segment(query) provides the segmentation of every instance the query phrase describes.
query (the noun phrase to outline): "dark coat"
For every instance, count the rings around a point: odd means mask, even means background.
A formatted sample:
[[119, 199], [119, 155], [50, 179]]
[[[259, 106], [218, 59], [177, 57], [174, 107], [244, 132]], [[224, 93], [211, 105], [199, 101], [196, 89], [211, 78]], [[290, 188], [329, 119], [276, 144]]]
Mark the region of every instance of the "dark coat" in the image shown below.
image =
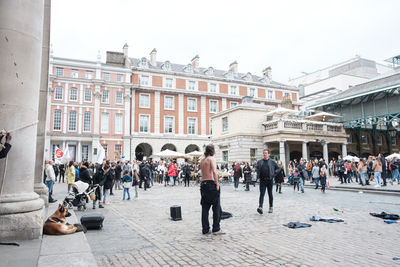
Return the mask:
[[93, 177], [93, 184], [100, 184], [98, 185], [103, 186], [105, 182], [107, 177], [106, 177], [103, 169], [101, 168], [99, 169], [97, 169], [97, 170]]
[[115, 176], [115, 172], [114, 169], [110, 168], [108, 172], [106, 174], [105, 172], [106, 179], [104, 184], [104, 188], [107, 189], [111, 189], [113, 184], [113, 180]]
[[185, 175], [185, 178], [190, 178], [191, 174], [190, 167], [188, 164], [187, 166], [183, 166], [182, 169], [182, 174]]
[[240, 166], [239, 168], [235, 168], [233, 169], [234, 171], [233, 177], [235, 178], [239, 178], [242, 177], [242, 169]]
[[0, 158], [2, 158], [6, 157], [11, 148], [11, 145], [9, 143], [5, 143], [4, 146], [5, 146], [4, 149], [3, 148], [0, 152]]
[[243, 171], [245, 182], [252, 182], [251, 177], [251, 169], [249, 165], [248, 167], [245, 167], [244, 166]]
[[[269, 169], [269, 173], [270, 177], [267, 177], [267, 180], [273, 180], [278, 173], [279, 173], [281, 168], [278, 165], [273, 159], [269, 159], [268, 162]], [[262, 167], [264, 159], [262, 159], [258, 161], [256, 166], [257, 178], [260, 182], [265, 182], [267, 181], [263, 181], [260, 177]]]
[[121, 164], [118, 164], [115, 169], [115, 180], [120, 180], [122, 175], [121, 176], [122, 172], [122, 169]]
[[283, 183], [284, 181], [285, 173], [283, 169], [281, 168], [279, 172], [275, 177], [275, 183]]
[[92, 180], [90, 176], [89, 170], [88, 170], [86, 166], [82, 166], [79, 170], [79, 176], [81, 181], [86, 183], [91, 184]]

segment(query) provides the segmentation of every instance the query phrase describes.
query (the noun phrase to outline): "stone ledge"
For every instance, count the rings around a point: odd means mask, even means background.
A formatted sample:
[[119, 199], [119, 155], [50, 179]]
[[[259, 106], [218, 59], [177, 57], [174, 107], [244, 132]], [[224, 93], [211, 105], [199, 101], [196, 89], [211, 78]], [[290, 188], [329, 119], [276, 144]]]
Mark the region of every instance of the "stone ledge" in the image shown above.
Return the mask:
[[[93, 255], [85, 235], [83, 232], [73, 234], [56, 236], [43, 235], [39, 258], [37, 266], [39, 267], [50, 266], [97, 266], [97, 263]], [[79, 223], [73, 210], [70, 210], [71, 216], [67, 218], [69, 224]], [[52, 214], [53, 214], [58, 205], [57, 203], [49, 206], [46, 219]]]

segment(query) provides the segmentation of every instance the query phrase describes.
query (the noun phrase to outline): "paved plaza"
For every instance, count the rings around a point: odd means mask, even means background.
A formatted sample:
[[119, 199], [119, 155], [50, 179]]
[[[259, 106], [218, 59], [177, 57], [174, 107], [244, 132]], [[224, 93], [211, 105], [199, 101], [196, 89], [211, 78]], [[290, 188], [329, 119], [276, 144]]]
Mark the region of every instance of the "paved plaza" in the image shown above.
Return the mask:
[[[400, 224], [385, 224], [382, 219], [370, 216], [368, 212], [385, 212], [399, 213], [400, 205], [398, 196], [381, 195], [352, 192], [330, 191], [323, 195], [319, 190], [306, 188], [305, 194], [294, 193], [292, 187], [283, 187], [283, 194], [274, 194], [274, 213], [261, 215], [256, 212], [258, 200], [258, 187], [251, 187], [251, 192], [245, 192], [240, 184], [240, 190], [235, 191], [232, 185], [222, 186], [221, 201], [223, 210], [231, 212], [234, 217], [221, 221], [221, 227], [227, 234], [218, 236], [201, 234], [200, 218], [201, 214], [199, 187], [167, 187], [156, 185], [147, 191], [140, 190], [139, 200], [122, 201], [122, 191], [116, 191], [104, 209], [88, 210], [84, 212], [76, 211], [77, 218], [84, 214], [103, 212], [105, 216], [104, 229], [100, 231], [88, 231], [86, 236], [99, 266], [267, 266], [389, 266], [400, 265], [400, 261], [395, 261], [391, 258], [400, 256], [399, 244]], [[313, 215], [330, 218], [338, 217], [344, 219], [345, 223], [336, 223], [312, 222], [312, 228], [296, 229], [285, 228], [283, 224], [293, 221], [309, 223], [309, 218]], [[172, 221], [169, 217], [169, 208], [173, 205], [181, 205], [183, 221]], [[67, 184], [56, 184], [56, 196], [60, 200]], [[336, 207], [340, 212], [332, 210]]]

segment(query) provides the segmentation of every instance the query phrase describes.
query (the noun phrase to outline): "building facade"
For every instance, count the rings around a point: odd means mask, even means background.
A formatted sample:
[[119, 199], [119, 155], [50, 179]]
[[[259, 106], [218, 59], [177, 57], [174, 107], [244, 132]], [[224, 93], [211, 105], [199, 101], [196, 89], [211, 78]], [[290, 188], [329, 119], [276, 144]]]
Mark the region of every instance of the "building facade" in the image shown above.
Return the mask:
[[96, 157], [99, 142], [106, 149], [106, 158], [117, 159], [123, 156], [127, 159], [143, 159], [163, 150], [168, 149], [184, 153], [202, 149], [210, 140], [212, 133], [211, 118], [214, 114], [240, 104], [243, 96], [253, 96], [256, 103], [272, 107], [280, 107], [284, 97], [291, 99], [294, 109], [299, 109], [298, 88], [278, 83], [272, 80], [270, 68], [266, 68], [261, 76], [238, 72], [238, 62], [233, 62], [227, 70], [218, 70], [211, 67], [205, 68], [200, 67], [200, 57], [196, 56], [186, 64], [175, 64], [168, 61], [157, 61], [157, 51], [153, 49], [148, 58], [129, 58], [128, 53], [128, 46], [124, 45], [123, 52], [107, 52], [106, 62], [102, 63], [99, 55], [96, 62], [50, 57], [50, 81], [51, 93], [48, 106], [49, 121], [46, 146], [48, 159], [54, 157], [55, 147], [69, 147], [72, 157], [77, 161], [86, 160], [93, 161]]

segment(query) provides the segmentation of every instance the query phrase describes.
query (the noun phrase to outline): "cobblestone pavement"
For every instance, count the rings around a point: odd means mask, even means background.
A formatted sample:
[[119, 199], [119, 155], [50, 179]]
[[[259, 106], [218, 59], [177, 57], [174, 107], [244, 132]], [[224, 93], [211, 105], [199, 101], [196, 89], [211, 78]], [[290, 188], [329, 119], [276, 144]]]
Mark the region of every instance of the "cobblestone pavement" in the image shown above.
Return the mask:
[[[382, 219], [372, 217], [367, 213], [382, 211], [400, 213], [400, 202], [397, 196], [362, 194], [350, 192], [330, 191], [324, 194], [317, 190], [307, 188], [304, 194], [293, 192], [292, 187], [283, 187], [283, 194], [274, 194], [274, 213], [261, 215], [256, 212], [258, 201], [258, 187], [252, 187], [250, 192], [243, 191], [242, 184], [237, 192], [232, 185], [223, 185], [221, 195], [222, 209], [232, 213], [234, 217], [221, 221], [221, 227], [227, 234], [218, 236], [201, 234], [201, 213], [199, 187], [167, 187], [156, 185], [147, 191], [140, 191], [138, 200], [122, 201], [122, 191], [116, 191], [109, 204], [103, 209], [91, 210], [91, 204], [86, 212], [75, 211], [77, 215], [102, 212], [105, 216], [104, 228], [100, 231], [88, 231], [86, 235], [99, 266], [283, 266], [400, 266], [400, 262], [391, 259], [400, 256], [399, 242], [400, 234], [400, 224], [385, 224]], [[309, 222], [309, 218], [313, 215], [344, 218], [344, 223], [311, 222], [312, 228], [290, 229], [281, 225], [293, 221]], [[169, 219], [169, 208], [173, 205], [181, 205], [183, 220], [175, 222]], [[56, 195], [61, 199], [60, 190], [67, 186], [56, 184]], [[332, 210], [338, 208], [339, 212]]]

